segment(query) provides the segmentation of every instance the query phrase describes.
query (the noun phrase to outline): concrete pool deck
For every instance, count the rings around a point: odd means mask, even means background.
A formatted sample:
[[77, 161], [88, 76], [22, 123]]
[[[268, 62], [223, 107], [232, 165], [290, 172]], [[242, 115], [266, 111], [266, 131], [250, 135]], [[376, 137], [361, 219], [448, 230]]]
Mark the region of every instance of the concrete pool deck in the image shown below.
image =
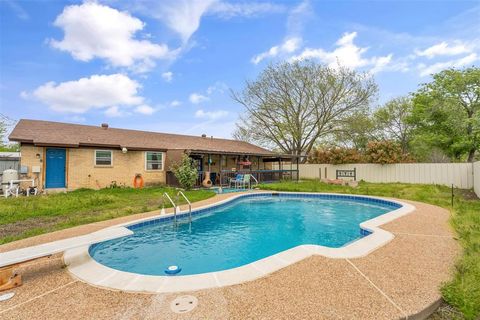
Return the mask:
[[[257, 280], [227, 287], [203, 290], [187, 293], [146, 294], [107, 290], [86, 284], [76, 279], [65, 269], [60, 255], [21, 267], [17, 270], [24, 276], [24, 286], [11, 290], [17, 294], [11, 300], [0, 303], [0, 319], [82, 319], [86, 318], [109, 319], [244, 319], [252, 318], [271, 319], [313, 318], [320, 319], [397, 319], [417, 315], [440, 299], [439, 288], [442, 282], [448, 280], [451, 275], [453, 265], [460, 249], [448, 224], [449, 211], [441, 208], [421, 203], [402, 200], [415, 206], [417, 210], [380, 227], [394, 234], [395, 238], [387, 244], [364, 257], [351, 259], [332, 259], [319, 256], [312, 256]], [[79, 235], [95, 231], [112, 225], [158, 215], [157, 211], [69, 229], [0, 246], [0, 252]], [[198, 307], [188, 314], [175, 314], [170, 309], [170, 301], [183, 294], [191, 294], [198, 298]], [[196, 203], [195, 207], [213, 203], [228, 198], [232, 194], [224, 194]]]

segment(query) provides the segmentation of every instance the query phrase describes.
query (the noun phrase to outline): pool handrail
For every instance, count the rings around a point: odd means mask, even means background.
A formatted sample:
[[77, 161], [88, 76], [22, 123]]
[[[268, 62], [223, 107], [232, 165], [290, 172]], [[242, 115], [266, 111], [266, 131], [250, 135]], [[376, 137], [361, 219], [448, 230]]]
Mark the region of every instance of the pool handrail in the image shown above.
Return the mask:
[[174, 223], [176, 224], [177, 208], [177, 207], [169, 195], [165, 192], [164, 192], [162, 196], [167, 198], [169, 200], [173, 207], [174, 213]]
[[190, 201], [189, 200], [182, 191], [179, 191], [177, 194], [177, 196], [180, 195], [185, 199], [189, 206], [189, 220], [191, 223], [191, 218], [192, 206]]

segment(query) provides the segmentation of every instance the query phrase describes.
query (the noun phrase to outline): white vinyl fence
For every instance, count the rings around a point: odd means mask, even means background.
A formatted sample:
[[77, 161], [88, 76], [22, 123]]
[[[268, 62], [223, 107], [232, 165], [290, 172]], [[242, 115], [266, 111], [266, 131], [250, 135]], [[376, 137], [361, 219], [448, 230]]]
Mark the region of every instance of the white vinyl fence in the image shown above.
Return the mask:
[[388, 164], [384, 165], [376, 164], [347, 164], [341, 165], [319, 164], [301, 164], [299, 167], [299, 177], [305, 179], [336, 179], [336, 170], [353, 170], [355, 167], [356, 175], [356, 180], [363, 180], [369, 182], [387, 183], [392, 182], [428, 184], [436, 184], [449, 186], [453, 185], [458, 188], [467, 189], [473, 188], [474, 184], [473, 170], [475, 165], [477, 174], [475, 180], [475, 190], [478, 195], [480, 192], [480, 161], [474, 164], [470, 163], [423, 163], [401, 164]]
[[473, 163], [474, 186], [474, 190], [478, 197], [480, 197], [480, 161]]

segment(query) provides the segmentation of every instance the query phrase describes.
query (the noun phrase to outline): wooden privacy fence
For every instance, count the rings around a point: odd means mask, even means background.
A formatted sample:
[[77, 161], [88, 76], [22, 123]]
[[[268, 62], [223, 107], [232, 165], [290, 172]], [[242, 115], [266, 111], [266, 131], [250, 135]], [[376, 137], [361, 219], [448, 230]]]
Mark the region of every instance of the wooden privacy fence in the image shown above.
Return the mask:
[[369, 182], [387, 183], [394, 182], [408, 183], [429, 184], [436, 184], [449, 186], [453, 185], [458, 188], [466, 189], [470, 189], [474, 187], [474, 167], [476, 168], [475, 187], [477, 195], [480, 193], [480, 161], [474, 164], [470, 163], [422, 163], [400, 164], [388, 164], [384, 165], [376, 164], [345, 164], [341, 165], [321, 164], [301, 164], [299, 167], [299, 174], [301, 179], [321, 179], [325, 178], [332, 179], [336, 179], [337, 170], [351, 170], [355, 169], [356, 180], [363, 180]]

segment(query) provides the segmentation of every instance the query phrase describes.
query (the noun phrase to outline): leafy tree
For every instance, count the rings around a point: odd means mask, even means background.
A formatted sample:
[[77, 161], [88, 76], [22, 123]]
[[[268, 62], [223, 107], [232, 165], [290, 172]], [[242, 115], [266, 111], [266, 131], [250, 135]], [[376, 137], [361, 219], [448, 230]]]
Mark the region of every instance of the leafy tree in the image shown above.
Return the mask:
[[194, 186], [196, 181], [198, 177], [198, 173], [195, 161], [186, 154], [185, 153], [179, 163], [174, 163], [171, 168], [181, 187], [189, 191]]
[[433, 81], [423, 85], [414, 96], [414, 105], [411, 120], [417, 127], [415, 139], [417, 143], [423, 143], [440, 149], [452, 158], [456, 160], [466, 159], [470, 162], [474, 160], [475, 154], [479, 149], [480, 145], [480, 68], [472, 67], [463, 70], [449, 69], [433, 75]]
[[345, 117], [340, 123], [340, 127], [338, 129], [332, 136], [333, 141], [331, 143], [343, 148], [351, 148], [359, 150], [364, 150], [366, 147], [369, 141], [377, 140], [375, 124], [370, 114], [367, 110], [361, 110]]
[[408, 152], [409, 143], [411, 139], [414, 124], [408, 121], [411, 116], [413, 107], [412, 100], [408, 97], [398, 97], [389, 101], [383, 106], [377, 109], [373, 115], [373, 119], [378, 131], [377, 135], [383, 140], [392, 140], [398, 142], [400, 145], [402, 154], [407, 154]]
[[311, 61], [297, 61], [291, 63], [287, 62], [268, 66], [258, 77], [255, 81], [247, 81], [244, 90], [240, 92], [232, 92], [232, 98], [245, 108], [245, 113], [239, 120], [234, 137], [238, 139], [253, 141], [266, 147], [277, 148], [284, 153], [301, 155], [308, 154], [319, 139], [324, 138], [338, 130], [343, 120], [354, 113], [367, 108], [377, 91], [377, 86], [372, 78], [366, 74], [360, 74], [354, 71], [340, 67], [336, 69], [330, 68]]

